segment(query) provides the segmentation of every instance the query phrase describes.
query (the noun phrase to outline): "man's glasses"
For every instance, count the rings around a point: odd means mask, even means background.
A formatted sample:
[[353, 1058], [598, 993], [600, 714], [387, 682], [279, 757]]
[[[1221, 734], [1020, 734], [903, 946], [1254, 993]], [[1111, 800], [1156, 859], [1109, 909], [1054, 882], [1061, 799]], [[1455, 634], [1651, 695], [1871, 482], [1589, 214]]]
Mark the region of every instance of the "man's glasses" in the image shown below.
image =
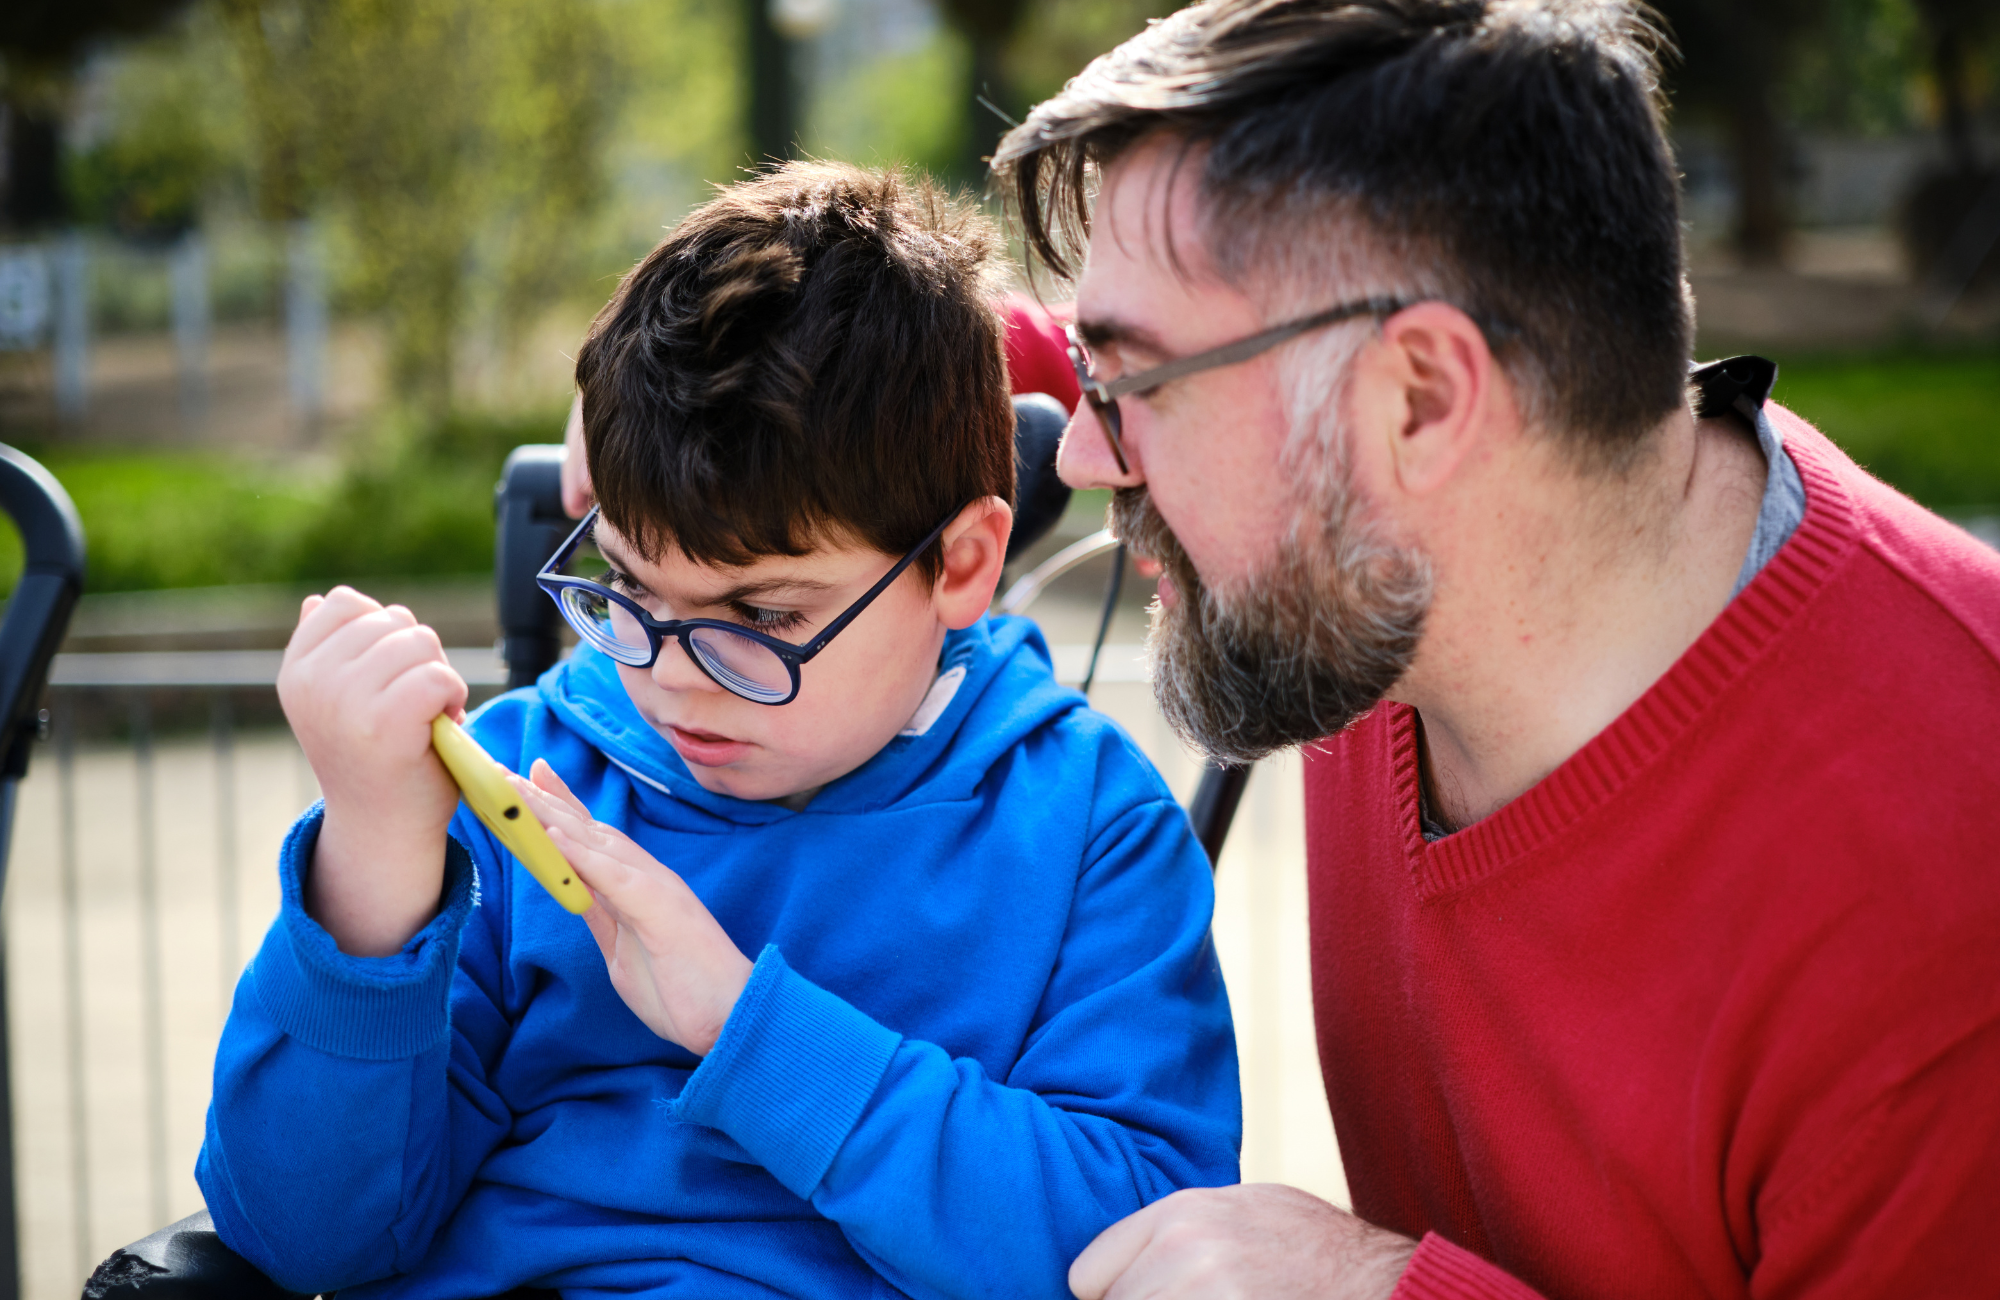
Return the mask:
[[712, 680], [734, 694], [757, 703], [776, 706], [790, 703], [800, 692], [800, 666], [812, 659], [899, 577], [939, 537], [959, 511], [954, 511], [864, 594], [805, 645], [793, 645], [739, 624], [713, 619], [663, 620], [654, 618], [629, 597], [599, 583], [560, 573], [591, 533], [599, 512], [593, 508], [537, 575], [537, 583], [549, 594], [579, 637], [619, 663], [648, 669], [656, 662], [666, 638], [676, 638], [692, 661]]
[[1084, 396], [1104, 430], [1120, 472], [1130, 473], [1122, 445], [1122, 428], [1117, 402], [1120, 397], [1147, 392], [1171, 381], [1197, 372], [1244, 362], [1302, 333], [1364, 315], [1379, 318], [1393, 315], [1413, 304], [1396, 298], [1371, 297], [1343, 304], [1269, 329], [1247, 337], [1105, 384], [1092, 377], [1087, 349], [1074, 324], [1069, 329], [1069, 354]]

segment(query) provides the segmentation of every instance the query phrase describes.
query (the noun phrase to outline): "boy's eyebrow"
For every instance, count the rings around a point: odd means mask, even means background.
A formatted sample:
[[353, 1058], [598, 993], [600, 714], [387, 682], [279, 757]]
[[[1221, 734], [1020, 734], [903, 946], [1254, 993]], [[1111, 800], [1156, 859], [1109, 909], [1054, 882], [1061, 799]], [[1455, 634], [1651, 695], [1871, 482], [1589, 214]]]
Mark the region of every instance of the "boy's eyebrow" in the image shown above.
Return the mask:
[[[817, 594], [833, 590], [836, 585], [819, 579], [796, 577], [771, 577], [738, 584], [699, 602], [702, 606], [719, 606], [741, 602], [750, 598], [780, 592], [804, 594]], [[660, 595], [636, 577], [631, 566], [618, 552], [615, 546], [607, 547], [593, 529], [593, 540], [604, 559], [623, 574], [627, 580], [650, 596], [659, 599]]]
[[779, 592], [803, 594], [807, 595], [827, 592], [835, 589], [835, 584], [816, 579], [775, 577], [739, 584], [709, 598], [704, 603], [710, 605], [722, 605], [738, 603], [753, 597], [764, 596]]

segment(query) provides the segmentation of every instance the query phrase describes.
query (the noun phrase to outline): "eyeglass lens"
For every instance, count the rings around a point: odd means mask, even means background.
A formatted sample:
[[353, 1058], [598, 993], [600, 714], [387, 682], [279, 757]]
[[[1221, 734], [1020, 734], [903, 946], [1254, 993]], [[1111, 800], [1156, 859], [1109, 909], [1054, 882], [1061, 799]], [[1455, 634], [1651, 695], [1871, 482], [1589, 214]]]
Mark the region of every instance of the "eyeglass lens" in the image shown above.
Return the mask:
[[[781, 657], [758, 640], [716, 627], [690, 628], [682, 642], [688, 651], [717, 682], [734, 693], [762, 704], [784, 700], [793, 691], [789, 667]], [[587, 588], [564, 587], [559, 603], [566, 618], [579, 635], [615, 660], [633, 666], [649, 666], [654, 656], [652, 635], [626, 605]]]

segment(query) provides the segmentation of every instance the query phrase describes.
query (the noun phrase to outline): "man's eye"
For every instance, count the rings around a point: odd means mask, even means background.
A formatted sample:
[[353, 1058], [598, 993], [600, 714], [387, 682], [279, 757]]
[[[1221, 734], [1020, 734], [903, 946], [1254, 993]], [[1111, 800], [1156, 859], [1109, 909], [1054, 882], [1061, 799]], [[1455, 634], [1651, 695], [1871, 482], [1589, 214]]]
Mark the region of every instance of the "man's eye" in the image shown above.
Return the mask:
[[767, 634], [777, 635], [794, 630], [805, 624], [806, 620], [803, 614], [797, 611], [773, 610], [741, 603], [736, 603], [733, 608], [742, 621], [754, 629]]

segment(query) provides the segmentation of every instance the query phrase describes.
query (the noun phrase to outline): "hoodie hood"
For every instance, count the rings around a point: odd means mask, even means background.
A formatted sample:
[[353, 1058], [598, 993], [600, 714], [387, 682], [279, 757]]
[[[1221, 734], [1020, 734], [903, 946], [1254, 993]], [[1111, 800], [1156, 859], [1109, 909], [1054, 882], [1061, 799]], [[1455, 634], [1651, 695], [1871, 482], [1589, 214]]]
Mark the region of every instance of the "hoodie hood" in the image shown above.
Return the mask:
[[680, 805], [645, 808], [650, 820], [685, 825], [694, 810], [733, 826], [761, 825], [795, 816], [866, 813], [887, 808], [970, 799], [993, 765], [1031, 733], [1086, 703], [1079, 693], [1055, 683], [1049, 650], [1038, 626], [1022, 617], [988, 616], [968, 628], [947, 634], [935, 684], [911, 724], [860, 767], [825, 786], [803, 811], [708, 791], [692, 777], [683, 759], [633, 706], [611, 659], [584, 645], [539, 680], [540, 698], [557, 719], [635, 779], [642, 803]]

